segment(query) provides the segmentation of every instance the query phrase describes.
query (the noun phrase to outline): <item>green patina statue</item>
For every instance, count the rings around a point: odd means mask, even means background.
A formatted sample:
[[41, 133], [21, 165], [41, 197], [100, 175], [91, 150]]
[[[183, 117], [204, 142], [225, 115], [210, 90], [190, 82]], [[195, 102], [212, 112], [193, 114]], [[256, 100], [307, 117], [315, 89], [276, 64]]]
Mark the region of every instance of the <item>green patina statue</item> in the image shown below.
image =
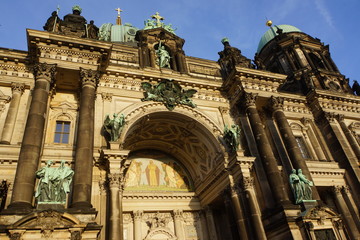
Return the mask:
[[143, 82], [141, 85], [144, 90], [145, 90], [144, 95], [145, 97], [141, 101], [152, 101], [163, 102], [167, 109], [173, 110], [177, 104], [187, 105], [194, 108], [197, 106], [192, 102], [192, 97], [197, 91], [193, 89], [185, 90], [177, 83], [171, 80], [163, 80], [158, 84], [154, 86], [147, 82]]
[[295, 204], [299, 204], [303, 202], [305, 200], [312, 200], [312, 191], [311, 187], [313, 186], [313, 182], [307, 179], [305, 175], [303, 174], [301, 169], [298, 169], [297, 173], [296, 171], [294, 168], [289, 176], [289, 181], [295, 200]]
[[169, 32], [173, 34], [175, 34], [176, 28], [174, 29], [172, 26], [172, 24], [167, 24], [167, 25], [162, 22], [160, 22], [164, 20], [164, 18], [162, 16], [161, 17], [157, 11], [155, 14], [150, 17], [153, 19], [148, 19], [144, 21], [144, 26], [143, 30], [145, 30], [157, 28], [163, 28]]
[[118, 114], [114, 113], [113, 115], [113, 119], [110, 119], [109, 114], [106, 115], [104, 122], [104, 128], [109, 135], [110, 135], [110, 141], [112, 141], [113, 142], [118, 140], [122, 130], [125, 124], [125, 118], [124, 114]]
[[74, 173], [72, 169], [66, 166], [65, 165], [66, 161], [62, 160], [60, 166], [57, 168], [52, 168], [53, 162], [52, 160], [48, 160], [47, 165], [36, 172], [36, 177], [40, 179], [36, 190], [35, 197], [38, 203], [66, 204], [66, 195], [70, 192], [70, 187]]
[[228, 148], [232, 151], [237, 151], [240, 144], [240, 129], [238, 125], [232, 125], [229, 129], [227, 125], [225, 125], [224, 130], [224, 134], [223, 138]]
[[170, 58], [171, 58], [169, 53], [165, 48], [165, 46], [161, 46], [161, 42], [160, 42], [157, 50], [156, 51], [157, 58], [156, 60], [156, 64], [161, 68], [170, 68]]

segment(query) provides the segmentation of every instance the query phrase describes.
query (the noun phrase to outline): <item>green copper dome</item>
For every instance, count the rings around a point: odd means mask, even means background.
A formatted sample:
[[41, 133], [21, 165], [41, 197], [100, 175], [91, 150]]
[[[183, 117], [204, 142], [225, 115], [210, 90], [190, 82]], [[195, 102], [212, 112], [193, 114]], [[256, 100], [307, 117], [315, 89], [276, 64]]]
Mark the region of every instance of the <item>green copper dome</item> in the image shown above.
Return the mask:
[[283, 33], [298, 32], [302, 32], [301, 30], [293, 26], [289, 25], [276, 25], [278, 26], [269, 27], [271, 28], [267, 31], [265, 33], [261, 38], [259, 43], [258, 46], [257, 52], [259, 53], [265, 45], [269, 42], [277, 35], [279, 35], [275, 32], [279, 29], [276, 28], [283, 30]]

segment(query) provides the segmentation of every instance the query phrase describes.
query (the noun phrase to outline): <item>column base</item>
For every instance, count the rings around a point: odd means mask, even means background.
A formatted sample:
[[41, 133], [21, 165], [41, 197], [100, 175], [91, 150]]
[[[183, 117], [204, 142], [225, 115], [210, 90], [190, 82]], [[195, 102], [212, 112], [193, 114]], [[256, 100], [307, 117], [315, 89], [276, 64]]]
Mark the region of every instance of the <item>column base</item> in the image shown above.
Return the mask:
[[0, 144], [9, 145], [10, 145], [10, 141], [0, 141]]
[[33, 212], [34, 208], [33, 207], [30, 203], [26, 202], [14, 202], [9, 205], [8, 206], [6, 210], [5, 208], [2, 212], [2, 213], [7, 214], [27, 214]]
[[68, 209], [69, 212], [84, 212], [84, 211], [86, 212], [91, 211], [91, 212], [95, 211], [95, 210], [92, 205], [88, 202], [78, 202], [71, 204], [69, 208]]

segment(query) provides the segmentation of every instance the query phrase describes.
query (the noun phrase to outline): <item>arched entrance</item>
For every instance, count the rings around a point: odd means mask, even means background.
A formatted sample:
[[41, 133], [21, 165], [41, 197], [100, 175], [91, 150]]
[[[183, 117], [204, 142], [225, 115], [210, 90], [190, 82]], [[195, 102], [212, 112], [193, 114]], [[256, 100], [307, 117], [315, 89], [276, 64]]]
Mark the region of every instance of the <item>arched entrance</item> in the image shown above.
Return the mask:
[[200, 198], [197, 189], [202, 187], [203, 180], [219, 161], [224, 161], [224, 151], [217, 137], [210, 129], [214, 129], [213, 126], [203, 124], [189, 114], [174, 111], [170, 112], [166, 110], [150, 112], [139, 117], [128, 119], [128, 125], [122, 134], [123, 149], [130, 149], [128, 160], [131, 162], [126, 174], [122, 201], [123, 205], [123, 223], [124, 239], [133, 239], [137, 240], [144, 239], [206, 239], [207, 233], [207, 227], [206, 220], [201, 212], [202, 208]]

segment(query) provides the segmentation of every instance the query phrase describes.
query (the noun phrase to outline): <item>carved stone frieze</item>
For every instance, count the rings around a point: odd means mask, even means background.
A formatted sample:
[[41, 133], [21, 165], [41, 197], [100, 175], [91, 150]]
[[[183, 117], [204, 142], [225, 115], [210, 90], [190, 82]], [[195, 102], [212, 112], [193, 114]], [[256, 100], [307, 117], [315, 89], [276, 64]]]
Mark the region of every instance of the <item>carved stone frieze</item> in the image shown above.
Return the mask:
[[220, 70], [216, 68], [209, 67], [201, 65], [193, 64], [189, 64], [189, 69], [191, 73], [195, 73], [207, 75], [213, 76], [217, 76], [220, 77]]
[[31, 78], [32, 76], [31, 72], [29, 72], [28, 68], [23, 64], [0, 63], [0, 75], [11, 76], [22, 77], [27, 78]]
[[56, 64], [38, 63], [33, 66], [33, 69], [35, 80], [43, 79], [47, 80], [51, 84], [54, 80], [56, 72]]
[[88, 86], [92, 87], [97, 88], [97, 85], [99, 81], [100, 73], [97, 71], [89, 69], [80, 68], [80, 80], [83, 88], [84, 87]]
[[114, 59], [118, 61], [130, 62], [131, 63], [136, 63], [138, 58], [136, 54], [134, 53], [127, 52], [121, 51], [113, 51], [111, 55], [111, 59]]

